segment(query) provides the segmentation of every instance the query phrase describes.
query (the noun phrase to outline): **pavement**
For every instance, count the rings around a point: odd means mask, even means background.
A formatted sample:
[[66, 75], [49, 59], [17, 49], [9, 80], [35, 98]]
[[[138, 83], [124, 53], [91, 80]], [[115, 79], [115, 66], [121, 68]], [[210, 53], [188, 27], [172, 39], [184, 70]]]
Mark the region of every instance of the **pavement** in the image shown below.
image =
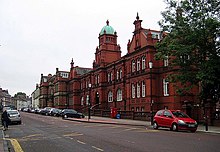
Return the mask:
[[[129, 120], [131, 119], [117, 119], [105, 117], [101, 117], [91, 116], [91, 117], [89, 120], [88, 117], [86, 117], [81, 119], [73, 118], [68, 118], [68, 120], [73, 121], [88, 123], [99, 123], [106, 124], [123, 125], [136, 126], [145, 127], [150, 129], [151, 128], [152, 130], [152, 126], [151, 126], [149, 121]], [[220, 125], [219, 127], [215, 126], [208, 126], [208, 131], [206, 131], [206, 129], [204, 125], [199, 125], [197, 129], [197, 132], [208, 133], [212, 133], [219, 134], [220, 136]], [[3, 127], [0, 126], [0, 152], [9, 152], [8, 149], [7, 141], [5, 140], [4, 135]], [[10, 127], [9, 128], [10, 130]]]
[[[101, 117], [91, 116], [91, 117], [89, 120], [88, 117], [86, 117], [81, 119], [73, 118], [68, 118], [68, 120], [76, 121], [80, 122], [95, 123], [111, 124], [120, 125], [138, 126], [140, 126], [153, 129], [150, 122], [148, 121], [133, 120], [129, 119], [118, 119], [105, 117]], [[197, 132], [212, 133], [220, 134], [220, 126], [208, 126], [208, 131], [206, 131], [206, 127], [202, 124], [200, 124], [197, 129]]]

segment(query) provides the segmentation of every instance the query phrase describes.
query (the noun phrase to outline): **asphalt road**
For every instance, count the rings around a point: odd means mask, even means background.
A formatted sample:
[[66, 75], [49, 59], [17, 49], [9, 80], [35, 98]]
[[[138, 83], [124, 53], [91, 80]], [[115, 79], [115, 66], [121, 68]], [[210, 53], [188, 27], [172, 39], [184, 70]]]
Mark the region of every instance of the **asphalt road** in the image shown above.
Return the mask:
[[220, 151], [220, 135], [216, 134], [181, 132], [176, 132], [165, 130], [153, 130], [142, 127], [138, 127], [122, 125], [104, 124], [97, 123], [97, 124], [92, 123], [79, 122], [67, 120], [63, 120], [57, 117], [53, 117], [21, 112], [22, 120], [23, 121], [21, 125], [10, 125], [8, 130], [5, 133], [6, 140], [8, 141], [11, 152], [15, 151], [34, 152], [98, 152], [102, 151], [109, 152], [163, 152], [167, 151], [172, 152], [180, 152], [184, 151], [191, 152], [216, 152]]

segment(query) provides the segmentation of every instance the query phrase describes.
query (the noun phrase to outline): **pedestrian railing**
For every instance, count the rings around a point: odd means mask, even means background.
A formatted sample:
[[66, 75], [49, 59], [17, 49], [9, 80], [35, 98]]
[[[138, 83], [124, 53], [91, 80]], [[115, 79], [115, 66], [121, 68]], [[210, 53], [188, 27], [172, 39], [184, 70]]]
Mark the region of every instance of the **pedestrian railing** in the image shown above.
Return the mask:
[[[140, 112], [130, 111], [126, 111], [118, 110], [120, 111], [116, 111], [118, 112], [116, 113], [120, 115], [120, 119], [130, 119], [135, 120], [150, 121], [151, 115], [151, 113], [149, 112]], [[109, 110], [96, 109], [92, 109], [91, 111], [91, 115], [94, 116], [107, 117], [111, 117], [111, 111]]]

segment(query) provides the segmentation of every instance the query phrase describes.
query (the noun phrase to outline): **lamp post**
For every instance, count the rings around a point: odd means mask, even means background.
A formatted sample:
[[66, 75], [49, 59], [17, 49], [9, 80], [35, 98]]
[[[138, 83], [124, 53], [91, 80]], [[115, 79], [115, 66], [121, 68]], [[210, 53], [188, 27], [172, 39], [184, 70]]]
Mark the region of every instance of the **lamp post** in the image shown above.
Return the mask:
[[91, 99], [90, 95], [91, 97], [91, 84], [88, 84], [89, 90], [88, 103], [88, 122], [90, 118], [91, 120], [91, 102], [90, 97]]
[[151, 61], [149, 61], [150, 75], [150, 106], [151, 120], [151, 125], [153, 125], [153, 106], [152, 93], [152, 74], [153, 62]]

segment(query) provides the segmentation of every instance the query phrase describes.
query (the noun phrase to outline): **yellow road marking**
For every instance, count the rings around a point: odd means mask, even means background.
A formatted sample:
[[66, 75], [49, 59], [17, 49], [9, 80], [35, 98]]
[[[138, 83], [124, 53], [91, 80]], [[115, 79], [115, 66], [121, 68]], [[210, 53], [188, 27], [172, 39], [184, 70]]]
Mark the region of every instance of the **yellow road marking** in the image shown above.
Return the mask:
[[140, 129], [138, 128], [129, 128], [125, 129], [125, 131], [136, 130]]
[[100, 151], [105, 151], [103, 149], [93, 146], [91, 147], [93, 148]]
[[76, 141], [81, 144], [86, 144], [86, 143], [79, 140]]
[[25, 138], [29, 138], [38, 136], [42, 136], [42, 134], [32, 134], [34, 135], [30, 135], [22, 137], [24, 139]]
[[15, 152], [24, 152], [20, 145], [16, 139], [9, 139], [13, 147]]

